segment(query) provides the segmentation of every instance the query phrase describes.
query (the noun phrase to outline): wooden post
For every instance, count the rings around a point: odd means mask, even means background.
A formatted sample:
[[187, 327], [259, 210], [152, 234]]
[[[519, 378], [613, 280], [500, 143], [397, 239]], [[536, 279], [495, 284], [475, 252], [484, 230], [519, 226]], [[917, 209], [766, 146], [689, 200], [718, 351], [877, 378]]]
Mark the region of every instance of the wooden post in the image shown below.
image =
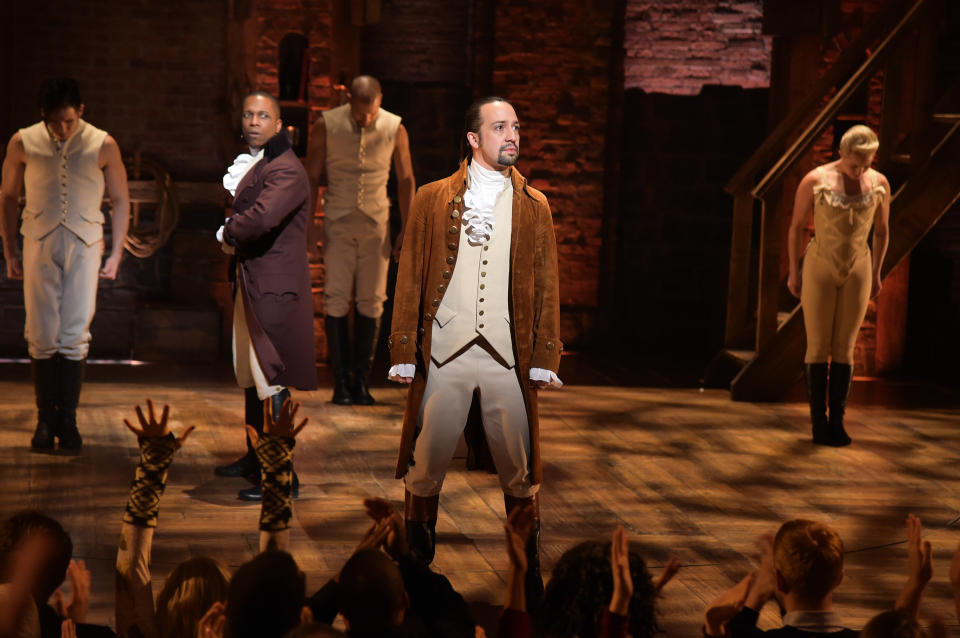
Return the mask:
[[743, 190], [736, 193], [734, 197], [729, 276], [728, 275], [727, 307], [725, 331], [725, 347], [730, 348], [742, 347], [741, 343], [749, 323], [749, 296], [751, 275], [750, 270], [753, 223], [754, 200], [749, 190]]
[[777, 320], [780, 280], [781, 226], [777, 206], [770, 206], [765, 198], [762, 202], [759, 274], [757, 308], [756, 350], [759, 351], [777, 332]]

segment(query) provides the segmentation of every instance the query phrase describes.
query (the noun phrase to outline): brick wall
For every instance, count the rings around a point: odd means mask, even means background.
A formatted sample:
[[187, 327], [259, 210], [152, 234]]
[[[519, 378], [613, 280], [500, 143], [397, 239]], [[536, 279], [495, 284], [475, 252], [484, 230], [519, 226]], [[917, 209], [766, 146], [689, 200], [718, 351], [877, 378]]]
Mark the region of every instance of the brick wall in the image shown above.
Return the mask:
[[496, 10], [492, 91], [512, 101], [522, 124], [519, 167], [533, 185], [549, 197], [557, 235], [560, 270], [560, 302], [565, 307], [563, 336], [568, 342], [583, 338], [598, 304], [599, 268], [602, 234], [605, 139], [608, 102], [612, 10], [607, 3], [586, 3], [575, 0], [562, 0], [556, 3], [528, 5], [498, 3]]
[[15, 129], [39, 120], [36, 98], [41, 81], [54, 75], [73, 76], [79, 81], [90, 121], [111, 133], [126, 153], [138, 148], [163, 162], [177, 178], [211, 178], [220, 176], [226, 156], [220, 144], [220, 127], [224, 124], [223, 94], [225, 63], [224, 51], [226, 0], [197, 0], [193, 2], [162, 3], [122, 0], [104, 0], [95, 2], [57, 3], [54, 11], [48, 3], [14, 2], [5, 7], [5, 21], [15, 24], [2, 46], [5, 63], [15, 70], [16, 83], [4, 87], [6, 116], [0, 118], [9, 128], [0, 132], [5, 141]]
[[704, 84], [734, 85], [744, 88], [761, 88], [769, 86], [771, 45], [770, 38], [761, 34], [762, 0], [628, 0], [625, 29], [625, 84], [627, 88], [638, 88], [648, 92], [696, 95]]

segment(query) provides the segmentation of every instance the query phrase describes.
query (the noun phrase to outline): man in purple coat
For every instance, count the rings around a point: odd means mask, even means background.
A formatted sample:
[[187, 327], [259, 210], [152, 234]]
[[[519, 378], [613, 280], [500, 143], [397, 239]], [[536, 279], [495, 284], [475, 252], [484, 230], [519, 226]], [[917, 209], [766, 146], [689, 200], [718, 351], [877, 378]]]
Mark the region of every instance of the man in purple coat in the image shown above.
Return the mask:
[[[276, 415], [290, 394], [288, 387], [309, 391], [317, 388], [313, 324], [313, 305], [308, 264], [306, 231], [310, 213], [310, 189], [307, 175], [282, 129], [279, 104], [273, 96], [263, 92], [253, 92], [244, 99], [242, 117], [243, 134], [250, 151], [239, 155], [223, 179], [224, 187], [234, 195], [233, 212], [218, 233], [223, 249], [235, 256], [235, 292], [233, 334], [233, 360], [238, 384], [245, 389], [245, 422], [263, 433], [263, 402], [269, 400]], [[216, 468], [216, 474], [223, 476], [245, 476], [255, 485], [238, 493], [241, 500], [259, 500], [262, 496], [257, 459], [248, 440], [248, 453], [234, 463]], [[295, 472], [292, 479], [294, 494], [299, 490]]]

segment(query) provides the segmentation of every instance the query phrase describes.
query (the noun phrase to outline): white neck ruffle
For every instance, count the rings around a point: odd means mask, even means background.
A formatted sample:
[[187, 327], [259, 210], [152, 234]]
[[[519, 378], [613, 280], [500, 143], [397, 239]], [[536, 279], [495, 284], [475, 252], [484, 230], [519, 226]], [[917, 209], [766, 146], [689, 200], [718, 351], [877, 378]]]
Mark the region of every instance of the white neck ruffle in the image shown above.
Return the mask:
[[222, 183], [225, 189], [230, 192], [231, 196], [235, 195], [236, 189], [240, 182], [248, 171], [263, 157], [263, 148], [259, 148], [255, 154], [247, 153], [242, 153], [238, 155], [223, 177]]
[[464, 195], [463, 223], [467, 225], [468, 241], [475, 246], [490, 240], [494, 229], [495, 221], [493, 210], [498, 196], [506, 187], [508, 178], [497, 171], [486, 169], [471, 161], [468, 168], [469, 176], [469, 186]]

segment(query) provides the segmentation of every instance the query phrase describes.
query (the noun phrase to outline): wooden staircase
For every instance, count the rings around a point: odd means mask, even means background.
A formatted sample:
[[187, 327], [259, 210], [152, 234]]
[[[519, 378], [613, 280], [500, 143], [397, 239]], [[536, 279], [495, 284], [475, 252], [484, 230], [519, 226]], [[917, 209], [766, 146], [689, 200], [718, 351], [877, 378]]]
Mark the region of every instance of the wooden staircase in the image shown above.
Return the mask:
[[[932, 82], [934, 66], [933, 34], [944, 9], [943, 0], [907, 0], [892, 3], [885, 12], [868, 25], [800, 104], [796, 105], [725, 187], [735, 200], [724, 349], [711, 364], [706, 374], [709, 385], [729, 384], [733, 400], [763, 401], [781, 399], [803, 373], [803, 317], [799, 304], [783, 309], [785, 282], [780, 269], [784, 224], [791, 212], [784, 209], [783, 180], [860, 89], [880, 70], [884, 75], [878, 164], [894, 188], [890, 214], [890, 244], [882, 271], [884, 278], [916, 245], [960, 196], [960, 179], [956, 170], [960, 163], [960, 82], [935, 101]], [[759, 216], [759, 237], [754, 237], [754, 222]]]

